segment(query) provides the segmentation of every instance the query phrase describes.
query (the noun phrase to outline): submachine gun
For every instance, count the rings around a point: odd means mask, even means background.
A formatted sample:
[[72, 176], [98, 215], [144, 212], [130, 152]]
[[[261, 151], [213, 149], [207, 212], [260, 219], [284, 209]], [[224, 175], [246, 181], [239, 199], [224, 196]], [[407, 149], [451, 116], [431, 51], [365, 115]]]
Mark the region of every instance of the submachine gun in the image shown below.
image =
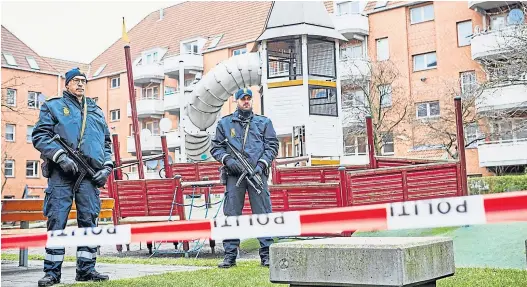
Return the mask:
[[49, 144], [55, 141], [61, 145], [64, 149], [70, 158], [75, 162], [79, 169], [80, 174], [75, 183], [73, 191], [77, 191], [82, 181], [86, 175], [88, 175], [93, 178], [96, 173], [94, 169], [89, 165], [80, 151], [74, 150], [62, 140], [60, 136], [57, 134], [51, 138], [47, 143]]
[[256, 190], [259, 195], [262, 192], [264, 183], [260, 175], [255, 173], [255, 168], [253, 168], [245, 156], [229, 142], [227, 138], [222, 142], [227, 144], [230, 149], [231, 149], [236, 160], [240, 162], [244, 171], [237, 181], [236, 186], [238, 188], [244, 178], [247, 178], [247, 182]]

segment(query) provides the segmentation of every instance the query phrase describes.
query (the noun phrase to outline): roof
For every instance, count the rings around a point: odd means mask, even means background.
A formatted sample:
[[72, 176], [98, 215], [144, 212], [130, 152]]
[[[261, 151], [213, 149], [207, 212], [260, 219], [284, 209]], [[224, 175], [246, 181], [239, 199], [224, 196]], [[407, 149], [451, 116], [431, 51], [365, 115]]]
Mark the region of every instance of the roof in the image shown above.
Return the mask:
[[[59, 73], [55, 68], [23, 42], [12, 33], [6, 28], [2, 24], [1, 29], [1, 48], [2, 54], [6, 53], [11, 54], [14, 58], [16, 62], [16, 66], [9, 65], [4, 55], [1, 56], [1, 63], [2, 67], [12, 68], [38, 72], [45, 72], [55, 74]], [[38, 65], [38, 69], [32, 69], [26, 57], [32, 57]]]
[[417, 3], [423, 2], [427, 2], [425, 1], [368, 1], [367, 5], [366, 5], [364, 10], [364, 14], [370, 14], [392, 9], [399, 7], [413, 5]]
[[73, 68], [77, 67], [83, 72], [87, 74], [88, 74], [90, 69], [90, 65], [89, 64], [59, 59], [47, 57], [42, 57], [42, 58], [55, 68], [63, 77], [65, 73]]
[[300, 35], [304, 34], [322, 36], [346, 41], [346, 39], [336, 30], [325, 5], [323, 2], [316, 1], [276, 1], [273, 5], [266, 26], [266, 30], [257, 40], [264, 40], [268, 39], [294, 35]]
[[[143, 51], [154, 48], [163, 48], [168, 49], [164, 57], [168, 57], [179, 54], [180, 42], [198, 37], [203, 37], [209, 39], [218, 35], [224, 34], [215, 48], [223, 48], [255, 41], [263, 30], [272, 1], [266, 1], [224, 1], [205, 2], [199, 1], [185, 2], [163, 9], [163, 19], [160, 20], [160, 15], [159, 11], [152, 12], [134, 27], [127, 32], [130, 40], [131, 57], [133, 62]], [[125, 42], [119, 39], [90, 63], [92, 71], [96, 71], [100, 66], [107, 64], [100, 76], [117, 73], [126, 70], [124, 52]]]

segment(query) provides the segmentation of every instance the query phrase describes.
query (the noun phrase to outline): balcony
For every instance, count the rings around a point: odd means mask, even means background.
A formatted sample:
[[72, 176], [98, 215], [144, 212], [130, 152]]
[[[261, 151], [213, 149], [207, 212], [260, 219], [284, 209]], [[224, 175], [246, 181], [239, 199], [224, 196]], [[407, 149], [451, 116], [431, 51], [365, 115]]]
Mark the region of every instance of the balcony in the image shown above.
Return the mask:
[[474, 10], [474, 11], [481, 10], [487, 10], [496, 8], [509, 5], [516, 3], [521, 1], [505, 1], [507, 2], [501, 1], [468, 1], [468, 8]]
[[346, 59], [340, 61], [338, 67], [341, 80], [345, 80], [354, 77], [368, 77], [370, 74], [370, 67], [368, 61], [364, 59]]
[[163, 65], [159, 63], [152, 63], [150, 64], [138, 65], [133, 68], [134, 85], [141, 85], [148, 84], [152, 82], [156, 83], [160, 83], [164, 78], [164, 74]]
[[[146, 139], [141, 138], [141, 148], [144, 153], [149, 154], [153, 152], [158, 152], [162, 151], [161, 141], [161, 137], [158, 135], [153, 135]], [[166, 133], [167, 145], [169, 150], [174, 149], [180, 146], [181, 140], [180, 142], [179, 132], [176, 130]], [[135, 141], [133, 136], [127, 136], [127, 152], [135, 154], [136, 151], [135, 146]]]
[[501, 87], [487, 89], [483, 91], [482, 95], [476, 100], [476, 106], [477, 112], [486, 112], [494, 110], [499, 110], [515, 108], [527, 108], [527, 85], [510, 85]]
[[509, 26], [498, 30], [483, 32], [475, 34], [471, 40], [471, 52], [473, 60], [505, 53], [510, 50], [511, 50], [520, 45], [522, 35], [519, 35], [519, 29], [514, 26]]
[[[141, 99], [136, 102], [136, 106], [138, 118], [147, 117], [149, 117], [153, 115], [163, 115], [165, 110], [164, 104], [164, 100], [154, 99]], [[127, 115], [130, 116], [132, 115], [131, 111], [131, 107], [130, 103], [128, 103], [127, 110]]]
[[182, 61], [185, 69], [185, 73], [192, 71], [199, 71], [197, 72], [203, 71], [204, 64], [203, 63], [203, 55], [191, 54], [180, 54], [182, 55], [173, 56], [165, 59], [163, 68], [165, 74], [172, 78], [179, 78], [180, 61]]
[[480, 167], [502, 166], [527, 164], [527, 139], [516, 139], [518, 140], [513, 140], [497, 142], [491, 142], [478, 145], [479, 161]]
[[344, 15], [332, 15], [332, 19], [336, 30], [349, 40], [358, 36], [357, 39], [362, 40], [369, 34], [369, 28], [368, 17], [364, 15], [360, 14], [346, 14]]
[[169, 94], [165, 94], [164, 101], [164, 107], [165, 111], [174, 112], [175, 112], [179, 111], [180, 107], [180, 102], [179, 104], [180, 96], [179, 91], [178, 89], [175, 93]]

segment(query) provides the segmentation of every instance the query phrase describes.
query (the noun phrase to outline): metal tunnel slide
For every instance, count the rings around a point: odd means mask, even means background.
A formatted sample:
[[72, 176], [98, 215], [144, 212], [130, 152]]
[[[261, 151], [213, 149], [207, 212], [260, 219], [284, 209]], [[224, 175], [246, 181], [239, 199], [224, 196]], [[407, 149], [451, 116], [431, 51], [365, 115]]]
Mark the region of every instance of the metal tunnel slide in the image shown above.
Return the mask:
[[182, 123], [185, 139], [184, 141], [187, 158], [192, 161], [205, 161], [211, 158], [210, 150], [211, 142], [211, 138], [215, 133], [216, 126], [223, 104], [240, 88], [260, 85], [262, 74], [260, 52], [255, 52], [234, 56], [219, 63], [199, 80], [192, 88], [191, 96], [185, 96], [188, 100], [184, 105], [182, 116]]

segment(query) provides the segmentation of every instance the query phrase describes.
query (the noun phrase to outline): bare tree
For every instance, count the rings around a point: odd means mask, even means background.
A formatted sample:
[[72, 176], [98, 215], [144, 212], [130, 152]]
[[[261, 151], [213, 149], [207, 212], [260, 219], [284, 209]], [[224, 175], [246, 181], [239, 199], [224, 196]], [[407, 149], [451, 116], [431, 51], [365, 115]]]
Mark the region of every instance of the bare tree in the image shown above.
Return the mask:
[[404, 79], [394, 63], [390, 60], [375, 62], [362, 59], [350, 59], [342, 63], [342, 69], [345, 75], [342, 82], [343, 116], [343, 120], [345, 128], [345, 137], [350, 134], [357, 135], [365, 135], [365, 118], [367, 115], [372, 116], [374, 144], [376, 154], [381, 154], [382, 147], [388, 142], [393, 142], [394, 138], [404, 132], [398, 128], [400, 124], [404, 122], [413, 105], [402, 82]]

